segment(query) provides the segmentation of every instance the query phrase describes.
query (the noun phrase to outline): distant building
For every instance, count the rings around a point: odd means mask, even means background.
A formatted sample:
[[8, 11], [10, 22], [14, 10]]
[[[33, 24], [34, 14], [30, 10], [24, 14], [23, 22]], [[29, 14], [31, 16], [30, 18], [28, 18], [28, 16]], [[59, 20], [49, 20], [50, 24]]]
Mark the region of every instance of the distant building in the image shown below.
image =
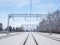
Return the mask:
[[36, 30], [37, 24], [24, 24], [21, 26], [23, 26], [25, 31], [33, 31], [35, 28]]
[[5, 28], [5, 31], [12, 32], [12, 28], [13, 27], [9, 26]]
[[3, 31], [3, 26], [1, 22], [0, 25], [0, 31]]

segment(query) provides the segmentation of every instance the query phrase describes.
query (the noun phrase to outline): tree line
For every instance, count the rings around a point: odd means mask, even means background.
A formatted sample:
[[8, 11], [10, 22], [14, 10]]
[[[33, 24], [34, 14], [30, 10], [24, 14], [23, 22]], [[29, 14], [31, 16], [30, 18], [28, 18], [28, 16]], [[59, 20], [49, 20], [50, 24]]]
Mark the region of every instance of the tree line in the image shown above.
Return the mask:
[[56, 33], [60, 33], [60, 10], [57, 10], [52, 13], [48, 13], [48, 15], [45, 20], [44, 18], [39, 24], [37, 27], [36, 31], [41, 32], [45, 32]]
[[6, 28], [5, 31], [12, 32], [23, 32], [24, 30], [24, 28], [22, 27], [15, 27], [17, 28], [10, 26]]

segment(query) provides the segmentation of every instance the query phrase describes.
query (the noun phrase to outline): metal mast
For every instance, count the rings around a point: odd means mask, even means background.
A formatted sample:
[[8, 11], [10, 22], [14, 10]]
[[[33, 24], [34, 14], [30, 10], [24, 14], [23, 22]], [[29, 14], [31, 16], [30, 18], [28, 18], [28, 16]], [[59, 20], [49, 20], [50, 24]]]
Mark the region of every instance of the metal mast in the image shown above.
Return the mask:
[[32, 0], [30, 0], [30, 18], [32, 13], [32, 11], [31, 13], [32, 9]]

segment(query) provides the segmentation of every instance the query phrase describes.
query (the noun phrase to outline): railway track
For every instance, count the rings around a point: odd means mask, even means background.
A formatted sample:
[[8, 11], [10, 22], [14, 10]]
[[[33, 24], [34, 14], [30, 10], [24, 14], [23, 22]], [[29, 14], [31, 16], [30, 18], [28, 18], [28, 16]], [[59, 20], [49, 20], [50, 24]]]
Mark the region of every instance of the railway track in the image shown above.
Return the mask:
[[23, 44], [24, 45], [25, 45], [29, 36], [29, 33]]
[[[25, 40], [23, 44], [24, 45], [26, 45], [26, 43], [30, 35], [29, 33]], [[32, 33], [31, 35], [36, 45], [38, 45], [38, 44], [34, 36], [33, 35]]]
[[38, 44], [34, 36], [32, 35], [34, 34], [31, 34], [36, 44], [37, 45], [38, 45]]

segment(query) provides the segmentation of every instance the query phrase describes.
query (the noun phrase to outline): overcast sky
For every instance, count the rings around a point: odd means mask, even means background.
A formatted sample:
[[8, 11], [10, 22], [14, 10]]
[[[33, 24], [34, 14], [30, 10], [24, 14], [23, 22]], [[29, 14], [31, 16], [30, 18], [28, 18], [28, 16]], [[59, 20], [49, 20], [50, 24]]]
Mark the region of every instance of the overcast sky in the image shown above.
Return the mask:
[[[22, 14], [20, 13], [24, 14], [28, 13], [29, 15], [30, 11], [30, 0], [0, 0], [0, 23], [4, 23], [3, 24], [4, 29], [7, 25], [7, 21], [8, 17], [7, 19], [9, 13], [10, 15], [11, 13], [15, 14], [19, 13], [17, 14]], [[40, 13], [45, 14], [49, 13], [48, 12], [48, 11], [52, 12], [58, 9], [60, 9], [60, 0], [32, 0], [32, 11], [31, 12], [35, 14], [42, 14]], [[31, 19], [33, 21], [24, 21], [24, 18], [15, 18], [13, 22], [12, 18], [10, 21], [10, 25], [15, 26], [20, 26], [21, 24], [25, 24], [29, 23], [30, 25], [30, 23], [34, 24], [38, 24], [39, 21], [33, 20]], [[30, 19], [29, 17], [28, 20], [30, 20]], [[34, 19], [35, 19], [35, 18], [34, 17]], [[17, 19], [19, 20], [16, 20]]]

